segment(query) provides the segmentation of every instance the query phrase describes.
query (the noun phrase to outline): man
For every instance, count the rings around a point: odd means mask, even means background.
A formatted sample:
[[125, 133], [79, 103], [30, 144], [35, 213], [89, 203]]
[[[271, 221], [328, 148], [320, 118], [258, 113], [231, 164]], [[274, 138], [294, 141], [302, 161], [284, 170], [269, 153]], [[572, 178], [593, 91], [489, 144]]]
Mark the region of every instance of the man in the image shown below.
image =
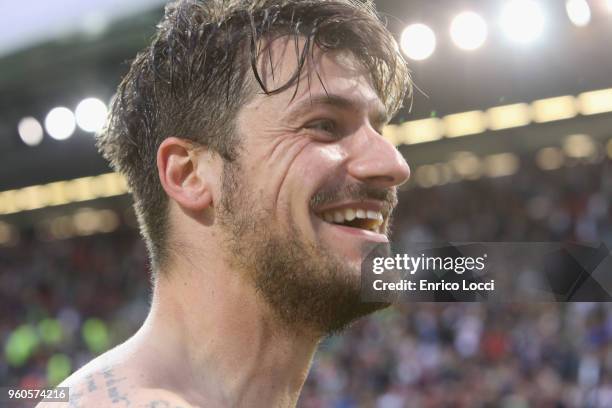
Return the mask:
[[382, 127], [400, 105], [409, 86], [408, 72], [392, 37], [376, 17], [371, 4], [347, 0], [294, 0], [232, 1], [179, 1], [169, 5], [151, 46], [138, 56], [118, 89], [107, 128], [99, 137], [99, 147], [107, 159], [127, 177], [152, 263], [154, 284], [151, 312], [142, 327], [132, 338], [81, 368], [61, 385], [70, 387], [71, 406], [96, 407], [295, 407], [315, 350], [320, 338], [385, 305], [360, 301], [360, 265], [372, 245], [387, 241], [390, 212], [396, 203], [396, 187], [408, 179], [410, 169], [398, 151], [380, 135]]

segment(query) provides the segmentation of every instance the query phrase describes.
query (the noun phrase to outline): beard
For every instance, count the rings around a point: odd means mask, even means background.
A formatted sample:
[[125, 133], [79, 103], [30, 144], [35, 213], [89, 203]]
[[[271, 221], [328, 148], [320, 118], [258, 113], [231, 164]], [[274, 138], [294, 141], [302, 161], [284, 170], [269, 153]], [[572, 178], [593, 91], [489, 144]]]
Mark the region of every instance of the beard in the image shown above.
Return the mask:
[[356, 319], [389, 306], [389, 303], [362, 301], [361, 293], [360, 265], [352, 265], [321, 244], [308, 242], [302, 238], [297, 225], [293, 221], [285, 228], [275, 227], [272, 211], [258, 206], [248, 197], [255, 197], [240, 178], [242, 174], [238, 163], [225, 162], [223, 172], [223, 191], [217, 217], [227, 234], [225, 249], [228, 262], [233, 269], [240, 270], [253, 286], [258, 294], [268, 305], [280, 327], [295, 333], [314, 333], [318, 335], [333, 334], [343, 330]]

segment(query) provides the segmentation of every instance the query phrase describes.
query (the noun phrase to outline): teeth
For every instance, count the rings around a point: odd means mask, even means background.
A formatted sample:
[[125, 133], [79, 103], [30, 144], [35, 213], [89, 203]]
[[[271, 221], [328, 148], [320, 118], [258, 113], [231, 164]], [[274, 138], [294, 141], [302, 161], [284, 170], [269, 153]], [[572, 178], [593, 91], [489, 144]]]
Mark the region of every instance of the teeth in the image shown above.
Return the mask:
[[335, 211], [334, 214], [334, 222], [339, 223], [345, 222], [344, 221], [344, 215], [343, 213], [339, 211]]
[[376, 230], [384, 222], [384, 218], [381, 212], [377, 211], [367, 210], [355, 208], [348, 208], [341, 210], [337, 210], [327, 211], [321, 215], [325, 222], [342, 224], [343, 223], [352, 221], [356, 219], [371, 220], [370, 223]]
[[355, 212], [354, 210], [349, 208], [350, 209], [346, 209], [345, 212], [344, 216], [347, 221], [351, 221], [355, 219]]

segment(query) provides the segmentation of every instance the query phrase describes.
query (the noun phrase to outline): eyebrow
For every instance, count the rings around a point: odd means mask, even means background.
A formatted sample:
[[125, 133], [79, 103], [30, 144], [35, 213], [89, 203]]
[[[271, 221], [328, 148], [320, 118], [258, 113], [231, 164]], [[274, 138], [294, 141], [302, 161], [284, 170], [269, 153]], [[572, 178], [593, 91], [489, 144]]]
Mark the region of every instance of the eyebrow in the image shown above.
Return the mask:
[[[335, 94], [323, 94], [321, 95], [313, 95], [302, 101], [297, 103], [295, 107], [291, 109], [287, 115], [287, 119], [292, 122], [297, 120], [309, 112], [316, 106], [326, 106], [346, 111], [361, 112], [365, 107], [363, 102]], [[380, 103], [368, 113], [370, 123], [376, 128], [381, 127], [390, 121], [390, 116], [381, 103]]]

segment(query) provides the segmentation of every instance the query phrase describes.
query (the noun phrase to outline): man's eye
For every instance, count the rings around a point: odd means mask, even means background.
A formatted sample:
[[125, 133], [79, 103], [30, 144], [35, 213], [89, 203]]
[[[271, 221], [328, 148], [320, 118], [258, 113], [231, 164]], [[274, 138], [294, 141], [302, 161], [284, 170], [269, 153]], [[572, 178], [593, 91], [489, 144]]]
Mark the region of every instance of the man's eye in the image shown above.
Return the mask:
[[336, 133], [337, 129], [336, 125], [333, 121], [329, 120], [321, 120], [313, 122], [312, 122], [305, 127], [309, 129], [310, 129], [324, 132], [332, 134]]

